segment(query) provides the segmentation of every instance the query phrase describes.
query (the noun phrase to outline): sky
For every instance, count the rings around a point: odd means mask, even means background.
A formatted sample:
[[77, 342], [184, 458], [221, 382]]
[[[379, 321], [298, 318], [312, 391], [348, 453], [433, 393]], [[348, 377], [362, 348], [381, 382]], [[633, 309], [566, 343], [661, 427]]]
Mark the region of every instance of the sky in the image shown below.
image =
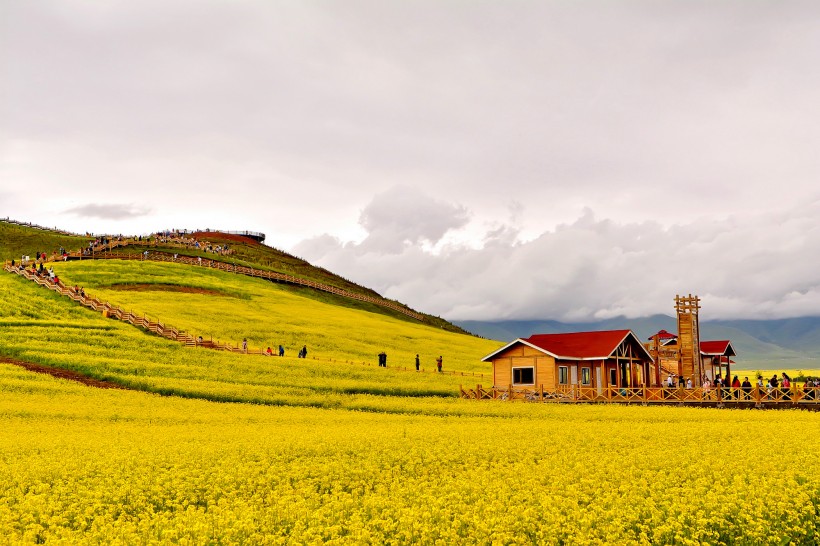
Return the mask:
[[344, 1], [219, 1], [143, 0], [139, 2], [11, 0], [0, 3], [0, 216], [81, 232], [141, 234], [168, 228], [264, 231], [267, 242], [421, 310], [453, 320], [549, 319], [579, 321], [673, 313], [674, 295], [693, 293], [703, 298], [702, 319], [820, 316], [820, 2], [770, 1]]

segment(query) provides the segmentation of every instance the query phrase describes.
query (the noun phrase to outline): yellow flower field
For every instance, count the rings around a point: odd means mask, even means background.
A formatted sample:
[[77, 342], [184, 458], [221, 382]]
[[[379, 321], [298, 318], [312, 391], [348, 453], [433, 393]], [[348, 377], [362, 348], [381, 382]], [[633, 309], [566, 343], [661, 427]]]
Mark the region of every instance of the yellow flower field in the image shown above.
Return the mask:
[[[498, 544], [815, 544], [820, 500], [820, 414], [797, 411], [747, 411], [676, 408], [536, 405], [452, 400], [453, 415], [445, 417], [215, 403], [138, 393], [95, 390], [0, 364], [0, 535], [9, 543], [52, 542], [124, 544], [158, 543], [445, 544], [461, 543]], [[484, 416], [469, 416], [475, 405], [487, 408]]]

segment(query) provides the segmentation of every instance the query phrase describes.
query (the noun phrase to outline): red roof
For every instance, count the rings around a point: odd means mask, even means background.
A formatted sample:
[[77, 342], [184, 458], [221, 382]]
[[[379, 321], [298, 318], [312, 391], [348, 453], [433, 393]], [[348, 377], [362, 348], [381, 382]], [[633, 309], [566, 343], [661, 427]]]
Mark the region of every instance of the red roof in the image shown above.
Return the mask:
[[604, 358], [609, 357], [631, 332], [630, 330], [615, 330], [611, 331], [582, 332], [553, 334], [537, 334], [525, 339], [528, 343], [544, 350], [556, 356], [574, 359], [581, 359]]
[[700, 352], [704, 355], [725, 355], [734, 356], [736, 354], [729, 340], [721, 340], [717, 341], [700, 341]]
[[651, 357], [631, 330], [614, 330], [612, 331], [578, 332], [574, 333], [540, 334], [533, 335], [528, 338], [519, 338], [485, 357], [483, 361], [489, 361], [496, 355], [518, 343], [523, 343], [549, 354], [556, 358], [570, 360], [592, 360], [605, 359], [612, 355], [621, 343], [631, 336], [640, 350], [649, 360]]

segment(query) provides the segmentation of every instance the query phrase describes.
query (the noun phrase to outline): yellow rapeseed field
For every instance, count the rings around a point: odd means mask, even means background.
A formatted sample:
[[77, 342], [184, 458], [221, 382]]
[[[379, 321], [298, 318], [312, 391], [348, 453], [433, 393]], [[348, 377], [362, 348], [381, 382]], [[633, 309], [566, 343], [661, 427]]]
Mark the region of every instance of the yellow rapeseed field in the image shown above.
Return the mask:
[[[0, 364], [0, 542], [238, 544], [473, 544], [816, 544], [820, 503], [820, 414], [797, 411], [754, 411], [612, 406], [572, 406], [452, 401], [464, 414], [445, 417], [215, 403], [138, 393], [94, 390]], [[468, 415], [474, 406], [488, 408], [482, 417]]]

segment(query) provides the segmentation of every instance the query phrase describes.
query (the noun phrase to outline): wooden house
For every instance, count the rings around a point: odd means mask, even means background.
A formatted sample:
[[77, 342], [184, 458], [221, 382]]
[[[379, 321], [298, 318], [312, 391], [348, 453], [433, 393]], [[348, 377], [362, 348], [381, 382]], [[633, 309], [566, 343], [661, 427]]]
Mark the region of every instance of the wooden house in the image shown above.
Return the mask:
[[653, 385], [657, 373], [651, 356], [631, 330], [602, 331], [548, 334], [539, 334], [517, 339], [486, 356], [481, 361], [493, 363], [493, 383], [496, 388], [519, 387], [541, 388], [552, 390], [571, 387], [596, 388], [599, 394], [607, 387], [627, 388]]

